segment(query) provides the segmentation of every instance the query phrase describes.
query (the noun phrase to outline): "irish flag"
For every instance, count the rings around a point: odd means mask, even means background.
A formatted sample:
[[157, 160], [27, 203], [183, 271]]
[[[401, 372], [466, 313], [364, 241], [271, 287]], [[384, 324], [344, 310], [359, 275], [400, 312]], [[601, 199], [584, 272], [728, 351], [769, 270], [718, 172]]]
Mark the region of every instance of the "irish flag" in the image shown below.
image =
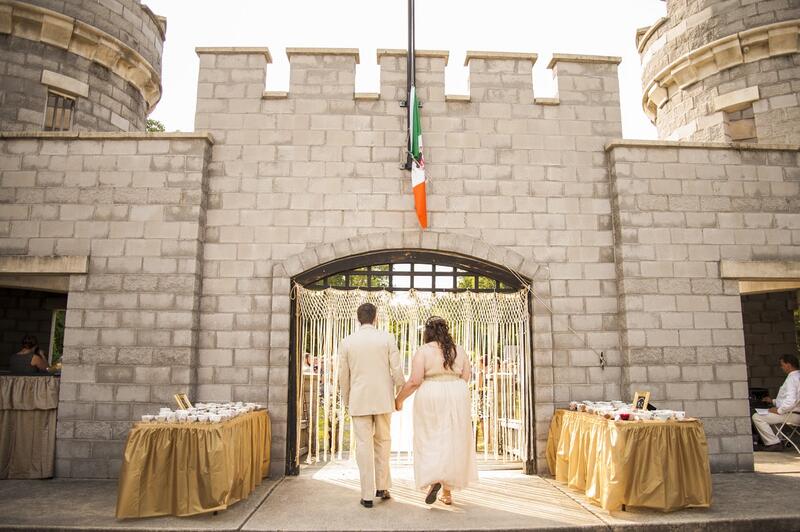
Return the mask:
[[412, 85], [410, 90], [409, 101], [412, 106], [411, 108], [409, 124], [410, 151], [412, 159], [411, 168], [411, 173], [412, 187], [414, 198], [415, 208], [420, 225], [423, 229], [427, 228], [426, 192], [425, 181], [422, 133], [421, 129], [419, 108], [414, 85]]

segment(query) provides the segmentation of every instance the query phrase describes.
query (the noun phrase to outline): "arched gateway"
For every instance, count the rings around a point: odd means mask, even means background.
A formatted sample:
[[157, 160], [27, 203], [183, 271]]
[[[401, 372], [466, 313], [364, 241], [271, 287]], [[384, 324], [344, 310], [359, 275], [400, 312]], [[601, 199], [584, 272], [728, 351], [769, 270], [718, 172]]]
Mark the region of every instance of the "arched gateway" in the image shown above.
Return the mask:
[[[352, 445], [349, 419], [339, 397], [338, 380], [338, 347], [340, 340], [356, 328], [355, 310], [361, 302], [370, 301], [378, 306], [378, 326], [393, 333], [397, 338], [406, 375], [410, 372], [411, 357], [421, 341], [422, 325], [430, 315], [441, 315], [447, 319], [457, 342], [465, 347], [471, 358], [473, 373], [471, 388], [474, 435], [479, 457], [488, 462], [529, 463], [533, 458], [533, 379], [531, 329], [530, 282], [512, 270], [482, 260], [459, 254], [407, 249], [364, 253], [338, 259], [310, 269], [292, 278], [292, 321], [290, 331], [289, 420], [287, 439], [287, 473], [296, 473], [301, 462], [312, 463], [346, 458]], [[393, 449], [400, 458], [409, 458], [411, 450], [411, 408], [408, 404], [403, 412], [395, 414], [393, 420]]]

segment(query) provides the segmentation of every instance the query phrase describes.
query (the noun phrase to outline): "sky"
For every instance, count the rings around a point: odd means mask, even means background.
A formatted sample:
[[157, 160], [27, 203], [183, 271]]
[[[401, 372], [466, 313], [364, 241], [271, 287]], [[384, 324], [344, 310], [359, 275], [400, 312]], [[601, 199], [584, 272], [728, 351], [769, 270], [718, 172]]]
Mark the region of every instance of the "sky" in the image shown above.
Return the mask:
[[[168, 131], [193, 131], [198, 65], [195, 48], [201, 46], [249, 46], [268, 47], [274, 61], [267, 67], [266, 90], [288, 91], [289, 65], [284, 50], [288, 47], [344, 47], [360, 49], [360, 62], [356, 70], [356, 92], [379, 92], [379, 71], [375, 56], [377, 48], [407, 48], [407, 0], [143, 0], [156, 14], [167, 17], [168, 25], [164, 52], [162, 78], [163, 94], [160, 102], [150, 117], [163, 122]], [[416, 49], [450, 50], [450, 58], [445, 74], [446, 94], [468, 94], [468, 70], [463, 64], [466, 50], [529, 52], [540, 54], [534, 69], [534, 94], [538, 97], [553, 96], [555, 91], [552, 74], [546, 67], [552, 53], [615, 55], [624, 58], [619, 68], [624, 138], [655, 139], [657, 133], [642, 111], [640, 65], [635, 46], [635, 30], [650, 25], [665, 15], [665, 1], [654, 0], [416, 0]]]

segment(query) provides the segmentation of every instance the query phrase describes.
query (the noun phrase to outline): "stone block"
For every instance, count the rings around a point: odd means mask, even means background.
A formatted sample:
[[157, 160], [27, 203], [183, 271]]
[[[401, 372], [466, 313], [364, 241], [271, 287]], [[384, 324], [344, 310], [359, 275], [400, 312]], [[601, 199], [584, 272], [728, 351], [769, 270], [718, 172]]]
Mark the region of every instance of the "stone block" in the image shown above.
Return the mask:
[[715, 365], [714, 369], [717, 381], [747, 381], [747, 366], [743, 364], [718, 365]]
[[[750, 409], [748, 400], [744, 399], [738, 399], [734, 400], [717, 400], [717, 410], [719, 416], [728, 417], [735, 417], [740, 416], [745, 418], [749, 416]], [[749, 422], [746, 423], [748, 430], [749, 428]]]
[[117, 385], [115, 400], [121, 403], [150, 402], [150, 387], [146, 385]]
[[77, 439], [100, 440], [107, 440], [111, 439], [112, 431], [110, 422], [100, 421], [75, 421], [74, 436]]
[[708, 383], [699, 383], [699, 395], [701, 399], [728, 399], [732, 397], [732, 392], [730, 383]]
[[696, 400], [698, 397], [698, 383], [667, 383], [666, 388], [666, 398], [672, 400]]

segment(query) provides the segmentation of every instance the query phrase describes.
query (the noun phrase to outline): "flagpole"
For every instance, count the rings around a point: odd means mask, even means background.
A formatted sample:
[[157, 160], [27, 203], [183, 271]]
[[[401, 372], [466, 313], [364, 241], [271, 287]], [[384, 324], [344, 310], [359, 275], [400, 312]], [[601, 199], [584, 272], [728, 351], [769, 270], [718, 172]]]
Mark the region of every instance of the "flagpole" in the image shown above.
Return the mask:
[[[407, 123], [411, 124], [413, 109], [413, 104], [411, 96], [412, 86], [415, 86], [415, 30], [414, 23], [415, 19], [414, 8], [414, 0], [408, 0], [408, 42], [407, 65]], [[406, 169], [411, 169], [412, 165], [412, 160], [411, 153], [413, 140], [409, 134], [407, 152]]]
[[408, 91], [407, 106], [408, 115], [409, 143], [407, 148], [408, 154], [406, 161], [406, 167], [410, 172], [415, 211], [421, 228], [426, 229], [428, 225], [427, 218], [426, 193], [422, 135], [417, 91], [415, 85], [415, 25], [414, 0], [409, 0], [408, 4], [409, 22], [409, 47], [407, 55], [407, 87]]

